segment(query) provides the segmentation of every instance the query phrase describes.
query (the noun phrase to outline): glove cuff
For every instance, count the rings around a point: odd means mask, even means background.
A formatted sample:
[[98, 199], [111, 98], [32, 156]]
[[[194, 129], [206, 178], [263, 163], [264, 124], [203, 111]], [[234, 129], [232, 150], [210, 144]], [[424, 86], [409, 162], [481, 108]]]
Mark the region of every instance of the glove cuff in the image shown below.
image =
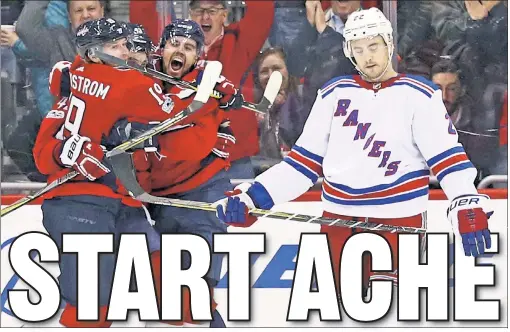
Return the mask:
[[453, 212], [470, 208], [483, 208], [487, 200], [491, 199], [486, 195], [478, 194], [476, 195], [462, 195], [457, 197], [452, 200], [448, 209], [447, 210], [447, 216], [450, 217], [455, 214]]
[[257, 208], [268, 210], [272, 208], [275, 204], [272, 198], [264, 186], [258, 182], [254, 182], [247, 190], [246, 193], [252, 200], [254, 204]]
[[77, 134], [75, 134], [67, 139], [63, 144], [59, 159], [63, 165], [70, 167], [75, 164], [83, 149], [83, 147], [86, 142], [90, 142], [90, 139], [87, 137], [83, 137]]

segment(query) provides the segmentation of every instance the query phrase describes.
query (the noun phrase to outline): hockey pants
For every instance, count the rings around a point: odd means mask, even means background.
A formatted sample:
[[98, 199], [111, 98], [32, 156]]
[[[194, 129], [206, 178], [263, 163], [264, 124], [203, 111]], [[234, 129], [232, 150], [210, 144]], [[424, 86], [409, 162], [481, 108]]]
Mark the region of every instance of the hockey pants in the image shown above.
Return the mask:
[[[148, 221], [146, 213], [143, 208], [134, 208], [122, 204], [120, 200], [111, 198], [94, 196], [81, 195], [61, 197], [45, 200], [42, 205], [43, 219], [43, 225], [57, 245], [60, 251], [62, 250], [62, 233], [114, 233], [114, 251], [118, 246], [121, 233], [146, 233], [149, 251], [159, 256], [160, 244], [160, 236]], [[76, 314], [77, 298], [77, 254], [63, 254], [59, 265], [60, 269], [59, 283], [62, 297], [67, 304], [60, 322], [64, 325], [70, 327], [108, 327], [111, 323], [105, 322], [106, 310], [108, 303], [116, 260], [116, 254], [99, 254], [99, 292], [100, 322], [78, 322]]]
[[[336, 284], [338, 290], [340, 285], [339, 280], [341, 265], [340, 259], [342, 250], [349, 237], [358, 232], [363, 232], [363, 230], [352, 228], [333, 226], [321, 226], [321, 233], [326, 233], [328, 237]], [[393, 262], [392, 273], [371, 272], [371, 264], [368, 256], [364, 258], [364, 277], [363, 284], [365, 290], [368, 289], [370, 281], [375, 280], [392, 280], [396, 286], [398, 281], [397, 276], [398, 249], [397, 246], [398, 233], [382, 232], [375, 232], [385, 237], [389, 243], [392, 251]], [[425, 227], [426, 223], [426, 218], [425, 214], [421, 214], [410, 217], [388, 219], [374, 218], [368, 218], [369, 222], [379, 223], [391, 225], [418, 227]], [[325, 211], [322, 216], [326, 217], [347, 220], [364, 221], [365, 218], [345, 216], [331, 213]]]

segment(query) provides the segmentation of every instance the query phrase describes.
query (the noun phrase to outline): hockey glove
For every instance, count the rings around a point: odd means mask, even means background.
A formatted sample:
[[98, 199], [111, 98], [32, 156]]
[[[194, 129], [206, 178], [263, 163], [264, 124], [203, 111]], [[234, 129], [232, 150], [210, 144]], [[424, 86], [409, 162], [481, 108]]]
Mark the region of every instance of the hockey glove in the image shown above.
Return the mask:
[[230, 156], [230, 150], [236, 142], [234, 135], [230, 126], [230, 121], [227, 119], [221, 123], [217, 133], [217, 140], [215, 146], [211, 151], [220, 158], [228, 160]]
[[103, 149], [98, 143], [91, 142], [90, 138], [75, 134], [70, 137], [61, 144], [60, 153], [57, 158], [63, 166], [71, 167], [91, 181], [94, 181], [110, 172], [109, 168], [105, 166], [102, 162], [104, 155]]
[[461, 237], [464, 250], [466, 256], [471, 256], [476, 257], [485, 253], [485, 248], [491, 248], [491, 241], [490, 232], [488, 228], [488, 218], [492, 215], [493, 211], [486, 213], [483, 208], [484, 203], [490, 199], [485, 195], [464, 195], [456, 198], [452, 201], [447, 211], [447, 215], [455, 230], [457, 229]]
[[[121, 119], [115, 123], [110, 132], [108, 137], [103, 138], [102, 142], [107, 148], [109, 150], [123, 143], [128, 140], [136, 137], [145, 132], [149, 130], [159, 123], [153, 123], [145, 124], [137, 122], [130, 122], [126, 119]], [[136, 146], [130, 149], [130, 151], [134, 151], [139, 149], [143, 149], [147, 152], [156, 152], [158, 149], [158, 145], [157, 136], [153, 136]]]
[[71, 92], [70, 75], [69, 70], [72, 64], [71, 62], [65, 61], [60, 61], [53, 66], [53, 67], [49, 77], [49, 87], [50, 93], [54, 96], [61, 98], [62, 97], [69, 97]]
[[221, 98], [219, 100], [219, 104], [221, 109], [227, 110], [234, 109], [238, 109], [242, 107], [244, 100], [243, 95], [235, 87], [233, 83], [221, 75], [215, 87], [215, 91], [219, 92], [221, 94]]
[[217, 201], [212, 206], [216, 206], [217, 216], [220, 220], [226, 223], [230, 223], [235, 226], [248, 227], [252, 225], [258, 219], [248, 213], [250, 209], [258, 208], [265, 209], [270, 209], [274, 204], [272, 198], [264, 187], [260, 183], [256, 182], [252, 185], [248, 183], [243, 183], [235, 187], [233, 191], [224, 194], [228, 197]]

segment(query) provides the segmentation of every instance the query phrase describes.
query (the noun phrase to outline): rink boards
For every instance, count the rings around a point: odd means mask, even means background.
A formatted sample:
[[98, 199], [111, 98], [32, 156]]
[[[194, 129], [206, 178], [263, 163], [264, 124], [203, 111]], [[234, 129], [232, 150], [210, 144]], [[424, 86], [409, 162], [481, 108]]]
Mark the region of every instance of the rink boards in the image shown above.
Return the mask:
[[[218, 309], [225, 321], [227, 327], [341, 327], [462, 327], [507, 327], [507, 294], [508, 290], [507, 271], [507, 242], [508, 210], [506, 192], [495, 192], [490, 203], [495, 212], [490, 221], [491, 232], [499, 234], [499, 253], [480, 259], [480, 263], [494, 264], [496, 268], [496, 286], [479, 288], [479, 299], [501, 299], [501, 322], [453, 322], [425, 322], [425, 300], [426, 296], [422, 296], [422, 322], [398, 322], [395, 302], [387, 316], [381, 320], [373, 323], [359, 323], [351, 320], [342, 312], [342, 322], [321, 322], [317, 313], [311, 312], [309, 322], [287, 322], [286, 319], [299, 240], [302, 233], [319, 233], [320, 226], [294, 222], [262, 218], [248, 229], [242, 228], [229, 228], [229, 232], [266, 232], [266, 254], [253, 257], [252, 268], [252, 316], [250, 322], [227, 322], [227, 301], [226, 280], [222, 278], [215, 293]], [[7, 289], [28, 289], [28, 287], [14, 275], [8, 260], [8, 250], [13, 238], [28, 231], [38, 231], [45, 232], [41, 222], [42, 216], [39, 205], [28, 205], [1, 219], [1, 302], [2, 310], [0, 321], [2, 327], [36, 326], [39, 324], [27, 324], [14, 317], [10, 311], [7, 296]], [[427, 225], [429, 232], [451, 232], [451, 228], [445, 214], [449, 202], [438, 198], [442, 196], [433, 194], [429, 204]], [[275, 210], [313, 215], [322, 214], [321, 205], [315, 192], [301, 198], [299, 202], [292, 202], [276, 206]], [[138, 321], [137, 314], [133, 313], [127, 323], [114, 322], [113, 326], [122, 326], [143, 327], [146, 323]], [[58, 276], [58, 267], [41, 264], [54, 275]], [[55, 326], [56, 318], [41, 325], [48, 326]], [[2, 200], [8, 204], [14, 199], [3, 196]], [[224, 261], [222, 276], [226, 274], [226, 261]], [[165, 327], [158, 324], [157, 327]]]

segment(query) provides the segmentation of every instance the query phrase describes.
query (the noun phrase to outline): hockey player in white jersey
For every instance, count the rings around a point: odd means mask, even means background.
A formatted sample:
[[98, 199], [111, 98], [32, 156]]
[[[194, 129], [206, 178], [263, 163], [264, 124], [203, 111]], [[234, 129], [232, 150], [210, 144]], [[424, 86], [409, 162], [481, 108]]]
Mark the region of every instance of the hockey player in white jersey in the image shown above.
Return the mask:
[[[352, 220], [360, 220], [393, 225], [424, 227], [428, 198], [430, 169], [435, 174], [451, 204], [447, 214], [455, 233], [462, 242], [466, 256], [478, 256], [491, 246], [486, 203], [489, 198], [478, 193], [474, 185], [476, 171], [458, 141], [457, 132], [449, 118], [441, 97], [441, 90], [431, 82], [421, 77], [396, 73], [391, 63], [394, 49], [391, 24], [377, 7], [352, 13], [344, 27], [344, 52], [361, 75], [338, 77], [328, 82], [320, 89], [302, 134], [288, 156], [280, 163], [258, 176], [252, 185], [245, 183], [238, 186], [232, 196], [217, 202], [217, 216], [225, 222], [246, 222], [245, 207], [269, 209], [274, 205], [290, 201], [305, 193], [323, 173], [322, 199], [324, 216]], [[327, 232], [337, 281], [342, 247], [347, 239], [356, 229], [323, 225], [321, 232]], [[397, 233], [382, 232], [392, 247], [394, 264], [398, 263], [397, 250]], [[372, 280], [389, 277], [369, 274]]]

